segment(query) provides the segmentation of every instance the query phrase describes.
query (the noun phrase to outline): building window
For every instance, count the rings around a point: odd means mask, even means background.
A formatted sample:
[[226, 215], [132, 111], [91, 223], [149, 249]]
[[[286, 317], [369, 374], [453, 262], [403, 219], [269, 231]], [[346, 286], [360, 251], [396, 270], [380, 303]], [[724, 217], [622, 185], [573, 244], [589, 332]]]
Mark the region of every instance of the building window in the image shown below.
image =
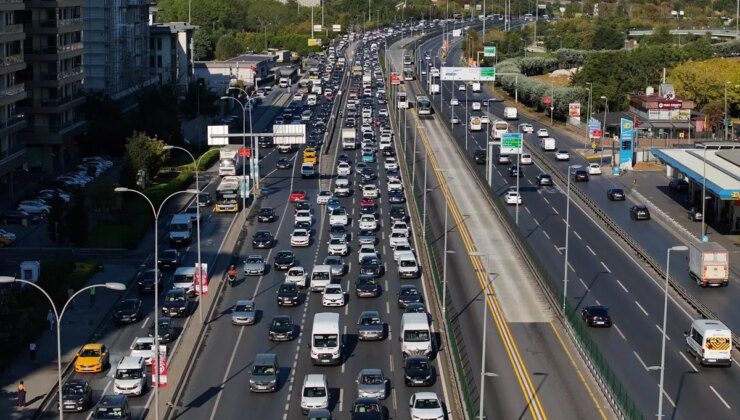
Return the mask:
[[163, 66], [162, 61], [162, 56], [158, 56], [157, 59], [157, 67], [160, 68]]
[[154, 56], [150, 56], [150, 67], [153, 68], [155, 67], [155, 60]]
[[162, 38], [157, 38], [157, 50], [162, 50]]

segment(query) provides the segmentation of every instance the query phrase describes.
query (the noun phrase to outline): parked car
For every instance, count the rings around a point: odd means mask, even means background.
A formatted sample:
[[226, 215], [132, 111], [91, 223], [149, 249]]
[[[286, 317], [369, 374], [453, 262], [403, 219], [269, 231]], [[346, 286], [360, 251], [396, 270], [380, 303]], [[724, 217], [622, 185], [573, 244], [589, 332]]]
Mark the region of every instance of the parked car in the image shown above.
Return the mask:
[[678, 192], [684, 192], [688, 190], [688, 186], [689, 186], [688, 182], [683, 179], [674, 179], [669, 182], [668, 186], [669, 190], [675, 191]]
[[694, 207], [691, 207], [687, 212], [687, 213], [689, 220], [696, 221], [701, 221], [703, 220], [703, 216], [702, 211]]

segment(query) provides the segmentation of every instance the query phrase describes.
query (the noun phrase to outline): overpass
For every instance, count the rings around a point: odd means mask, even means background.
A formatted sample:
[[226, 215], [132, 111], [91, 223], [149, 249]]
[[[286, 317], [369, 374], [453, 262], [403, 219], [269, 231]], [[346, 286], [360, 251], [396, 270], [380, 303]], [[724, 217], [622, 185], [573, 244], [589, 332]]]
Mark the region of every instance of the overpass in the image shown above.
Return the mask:
[[[708, 33], [713, 37], [730, 38], [734, 38], [738, 37], [738, 33], [735, 29], [715, 28], [707, 28], [703, 29], [676, 29], [670, 30], [670, 35], [695, 35], [702, 36]], [[631, 30], [628, 32], [628, 36], [634, 38], [653, 34], [653, 29], [647, 29], [645, 30]]]

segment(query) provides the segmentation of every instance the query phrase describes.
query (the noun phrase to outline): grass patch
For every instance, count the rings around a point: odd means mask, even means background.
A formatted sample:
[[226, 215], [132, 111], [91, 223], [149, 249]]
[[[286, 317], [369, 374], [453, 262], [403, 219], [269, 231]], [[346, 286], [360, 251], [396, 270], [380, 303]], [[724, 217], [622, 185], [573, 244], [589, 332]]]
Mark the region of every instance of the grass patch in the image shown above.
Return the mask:
[[547, 84], [558, 86], [567, 87], [571, 86], [570, 76], [552, 76], [549, 74], [542, 75], [530, 76], [529, 77], [540, 81]]

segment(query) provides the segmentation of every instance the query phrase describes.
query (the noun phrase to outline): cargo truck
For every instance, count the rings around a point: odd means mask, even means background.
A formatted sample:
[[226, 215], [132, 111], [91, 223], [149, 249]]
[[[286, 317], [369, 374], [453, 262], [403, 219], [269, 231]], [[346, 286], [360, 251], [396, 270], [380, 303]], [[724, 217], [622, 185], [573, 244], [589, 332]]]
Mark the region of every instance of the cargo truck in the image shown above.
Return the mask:
[[241, 173], [243, 164], [242, 161], [243, 157], [239, 155], [238, 151], [240, 147], [239, 145], [227, 145], [220, 149], [219, 156], [219, 176], [240, 175]]
[[472, 91], [475, 92], [480, 92], [481, 90], [481, 83], [479, 82], [472, 82]]
[[433, 95], [435, 94], [439, 94], [440, 92], [440, 85], [436, 83], [432, 83], [430, 86], [430, 88], [429, 93]]
[[729, 251], [716, 242], [704, 242], [702, 243], [691, 243], [689, 246], [689, 273], [699, 286], [705, 287], [710, 286], [727, 286], [729, 282]]
[[343, 128], [341, 132], [342, 140], [342, 148], [345, 150], [353, 150], [357, 148], [357, 143], [356, 130], [353, 128]]

